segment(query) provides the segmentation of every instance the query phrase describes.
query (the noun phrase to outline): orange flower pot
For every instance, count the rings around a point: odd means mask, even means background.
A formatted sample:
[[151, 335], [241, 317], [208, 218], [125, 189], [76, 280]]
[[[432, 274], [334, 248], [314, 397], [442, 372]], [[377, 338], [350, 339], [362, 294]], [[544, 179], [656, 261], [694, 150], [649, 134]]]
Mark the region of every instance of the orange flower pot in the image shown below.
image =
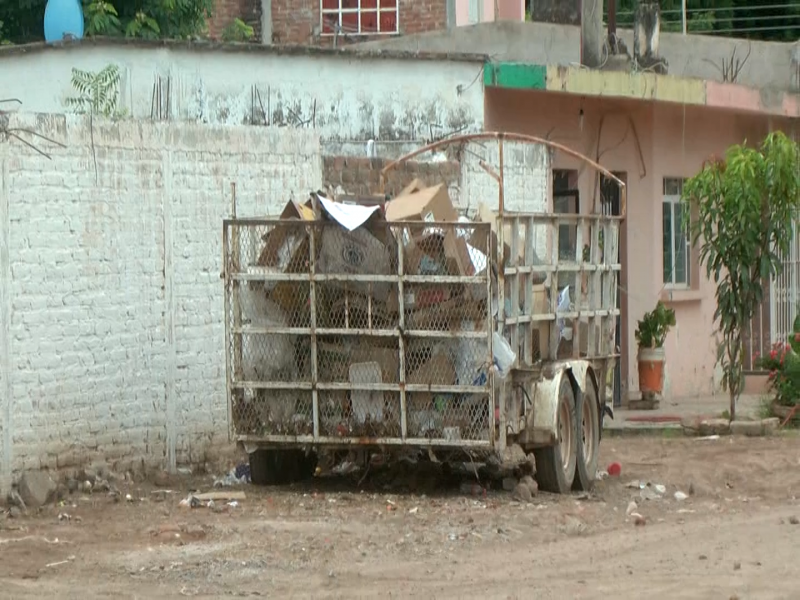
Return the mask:
[[663, 390], [664, 366], [665, 354], [663, 348], [640, 348], [638, 352], [638, 363], [639, 391], [643, 393], [650, 393], [661, 394]]

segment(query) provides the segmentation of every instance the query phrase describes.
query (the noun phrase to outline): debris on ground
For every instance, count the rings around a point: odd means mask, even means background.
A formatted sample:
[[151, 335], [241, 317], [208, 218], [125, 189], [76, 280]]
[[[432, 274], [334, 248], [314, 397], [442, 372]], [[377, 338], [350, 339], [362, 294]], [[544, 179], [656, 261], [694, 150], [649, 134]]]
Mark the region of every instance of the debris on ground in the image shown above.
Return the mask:
[[50, 502], [54, 501], [56, 497], [57, 485], [48, 472], [43, 470], [29, 471], [22, 475], [17, 485], [18, 492], [21, 499], [25, 506], [30, 509], [34, 509], [39, 508]]
[[617, 477], [621, 476], [621, 472], [622, 468], [620, 463], [616, 462], [612, 462], [606, 470], [608, 476], [613, 477]]
[[214, 480], [213, 487], [217, 488], [224, 487], [229, 487], [248, 484], [251, 480], [250, 467], [248, 463], [244, 463], [236, 466], [223, 476], [219, 477]]

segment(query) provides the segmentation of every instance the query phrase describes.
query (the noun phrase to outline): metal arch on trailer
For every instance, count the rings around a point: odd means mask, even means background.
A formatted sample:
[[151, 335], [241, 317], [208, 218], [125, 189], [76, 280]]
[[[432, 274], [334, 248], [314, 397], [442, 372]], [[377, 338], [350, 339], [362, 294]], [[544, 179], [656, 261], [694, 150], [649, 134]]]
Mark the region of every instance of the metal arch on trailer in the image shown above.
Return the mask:
[[503, 159], [503, 140], [542, 144], [554, 150], [560, 151], [587, 164], [619, 185], [621, 191], [620, 214], [621, 219], [626, 216], [627, 201], [626, 184], [610, 171], [582, 153], [563, 145], [544, 138], [518, 133], [493, 131], [495, 132], [483, 132], [453, 136], [434, 142], [410, 152], [391, 162], [382, 169], [380, 175], [380, 189], [384, 191], [386, 173], [407, 161], [427, 152], [451, 145], [475, 140], [496, 139], [500, 145], [500, 173], [496, 177], [500, 186], [499, 209], [500, 213], [504, 213], [503, 192], [504, 188]]

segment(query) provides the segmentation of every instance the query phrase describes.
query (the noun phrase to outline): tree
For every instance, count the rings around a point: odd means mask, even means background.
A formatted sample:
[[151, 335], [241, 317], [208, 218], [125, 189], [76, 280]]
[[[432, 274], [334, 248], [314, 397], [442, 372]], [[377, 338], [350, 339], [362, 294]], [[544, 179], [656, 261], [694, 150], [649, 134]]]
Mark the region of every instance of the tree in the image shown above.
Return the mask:
[[[82, 0], [86, 24], [86, 35], [119, 36], [149, 39], [187, 39], [203, 35], [206, 31], [206, 20], [212, 16], [214, 0]], [[19, 0], [15, 2], [0, 2], [0, 20], [4, 23], [3, 36], [13, 43], [25, 43], [43, 40], [43, 20], [47, 0]]]
[[701, 172], [684, 184], [683, 195], [688, 221], [683, 224], [690, 228], [693, 243], [700, 243], [700, 262], [717, 285], [715, 322], [722, 339], [717, 358], [723, 369], [723, 385], [730, 394], [730, 419], [735, 419], [736, 402], [741, 392], [744, 380], [743, 369], [744, 350], [743, 337], [763, 300], [764, 285], [782, 271], [782, 257], [788, 253], [800, 207], [800, 147], [781, 132], [770, 133], [759, 148], [736, 145], [728, 150], [724, 160], [707, 161]]

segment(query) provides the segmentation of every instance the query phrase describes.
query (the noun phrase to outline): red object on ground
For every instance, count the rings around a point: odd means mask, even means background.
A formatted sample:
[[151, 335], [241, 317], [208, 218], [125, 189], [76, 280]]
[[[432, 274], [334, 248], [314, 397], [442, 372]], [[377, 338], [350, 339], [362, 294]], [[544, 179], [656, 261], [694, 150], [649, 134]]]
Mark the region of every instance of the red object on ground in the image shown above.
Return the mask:
[[607, 470], [608, 474], [613, 477], [617, 477], [621, 475], [621, 465], [617, 462], [615, 462], [610, 464]]

